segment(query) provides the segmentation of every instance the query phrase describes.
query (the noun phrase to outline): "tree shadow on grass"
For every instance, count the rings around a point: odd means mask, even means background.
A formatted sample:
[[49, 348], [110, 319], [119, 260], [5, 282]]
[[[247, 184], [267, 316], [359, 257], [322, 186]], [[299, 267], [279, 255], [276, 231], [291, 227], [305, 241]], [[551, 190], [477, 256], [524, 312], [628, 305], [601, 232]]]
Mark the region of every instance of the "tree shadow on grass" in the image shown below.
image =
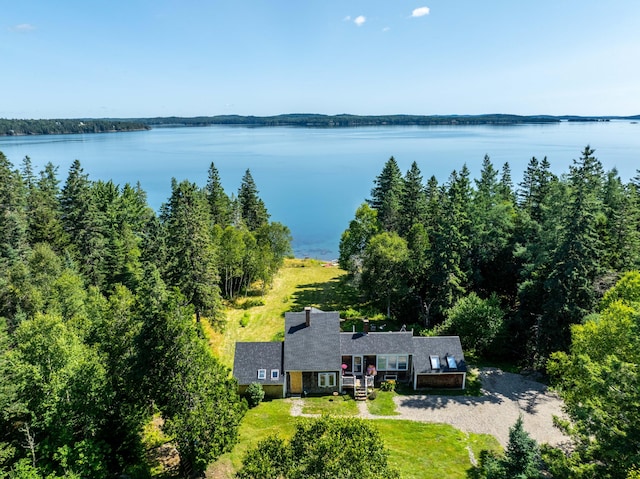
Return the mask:
[[326, 282], [303, 284], [298, 286], [292, 296], [292, 311], [300, 311], [309, 306], [314, 306], [325, 311], [340, 311], [352, 307], [360, 305], [362, 301], [356, 288], [350, 285], [347, 279], [343, 277], [332, 279]]

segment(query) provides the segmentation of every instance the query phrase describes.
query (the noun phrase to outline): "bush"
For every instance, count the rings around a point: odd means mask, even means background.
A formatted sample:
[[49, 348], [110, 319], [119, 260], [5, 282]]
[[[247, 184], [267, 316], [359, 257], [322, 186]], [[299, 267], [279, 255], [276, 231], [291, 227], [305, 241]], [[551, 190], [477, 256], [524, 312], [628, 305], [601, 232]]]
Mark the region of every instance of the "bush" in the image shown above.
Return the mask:
[[240, 326], [242, 327], [246, 327], [248, 324], [250, 318], [250, 314], [247, 312], [245, 312], [241, 318], [240, 321]]
[[256, 407], [264, 398], [265, 393], [261, 384], [257, 382], [253, 382], [247, 387], [246, 394], [248, 403], [251, 408]]
[[396, 387], [396, 381], [394, 380], [386, 380], [381, 383], [380, 388], [381, 391], [386, 391], [388, 392], [395, 391]]

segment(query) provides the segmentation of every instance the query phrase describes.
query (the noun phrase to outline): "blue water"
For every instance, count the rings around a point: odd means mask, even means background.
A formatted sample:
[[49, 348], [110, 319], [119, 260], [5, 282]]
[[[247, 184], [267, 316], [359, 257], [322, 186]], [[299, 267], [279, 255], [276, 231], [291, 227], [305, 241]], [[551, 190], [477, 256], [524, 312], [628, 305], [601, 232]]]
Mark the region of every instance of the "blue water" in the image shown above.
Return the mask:
[[48, 161], [59, 166], [58, 178], [64, 183], [71, 163], [77, 158], [91, 179], [111, 180], [120, 185], [139, 182], [148, 195], [149, 204], [156, 210], [169, 198], [171, 178], [188, 179], [203, 187], [206, 183], [209, 164], [214, 161], [228, 194], [236, 193], [245, 170], [249, 168], [273, 220], [286, 224], [292, 231], [295, 255], [329, 259], [337, 258], [340, 236], [352, 218], [357, 207], [369, 196], [374, 179], [392, 154], [404, 173], [416, 160], [426, 180], [433, 174], [441, 183], [446, 181], [451, 171], [467, 164], [473, 178], [478, 176], [483, 156], [488, 153], [497, 169], [506, 161], [510, 163], [514, 182], [518, 183], [530, 158], [547, 156], [555, 173], [565, 173], [587, 143], [596, 149], [596, 154], [607, 170], [616, 167], [625, 182], [633, 177], [640, 166], [640, 125], [625, 120], [599, 123], [571, 123], [507, 126], [372, 127], [348, 129], [260, 128], [215, 126], [202, 128], [158, 128], [150, 131], [102, 134], [20, 137], [0, 137], [0, 149], [17, 168], [25, 155], [30, 155], [36, 172]]

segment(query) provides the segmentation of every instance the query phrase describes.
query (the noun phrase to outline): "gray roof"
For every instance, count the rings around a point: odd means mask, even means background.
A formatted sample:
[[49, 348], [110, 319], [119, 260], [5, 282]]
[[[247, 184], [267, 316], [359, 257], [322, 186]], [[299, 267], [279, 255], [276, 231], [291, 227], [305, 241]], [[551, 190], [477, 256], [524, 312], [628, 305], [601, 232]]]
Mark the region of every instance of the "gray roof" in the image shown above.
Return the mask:
[[311, 312], [310, 319], [310, 326], [306, 327], [306, 320], [305, 311], [288, 313], [285, 314], [285, 334], [284, 371], [341, 371], [340, 340], [340, 321], [339, 312], [324, 312], [314, 308]]
[[405, 332], [371, 332], [367, 334], [346, 332], [340, 333], [341, 355], [358, 355], [399, 354], [412, 354], [414, 349], [413, 334], [411, 331]]
[[[459, 337], [457, 336], [436, 336], [432, 337], [414, 337], [413, 366], [417, 374], [441, 373], [456, 372], [466, 372], [466, 365]], [[440, 364], [441, 368], [436, 370], [432, 369], [430, 359], [431, 354], [440, 357]], [[457, 368], [449, 368], [446, 357], [451, 356], [455, 358]]]
[[[234, 377], [238, 380], [239, 385], [247, 385], [253, 382], [258, 382], [264, 385], [280, 385], [284, 383], [282, 364], [283, 350], [283, 342], [237, 342], [235, 348], [235, 352], [233, 372]], [[266, 369], [266, 377], [263, 381], [258, 379], [258, 369]], [[271, 370], [276, 369], [279, 371], [278, 380], [271, 379]]]

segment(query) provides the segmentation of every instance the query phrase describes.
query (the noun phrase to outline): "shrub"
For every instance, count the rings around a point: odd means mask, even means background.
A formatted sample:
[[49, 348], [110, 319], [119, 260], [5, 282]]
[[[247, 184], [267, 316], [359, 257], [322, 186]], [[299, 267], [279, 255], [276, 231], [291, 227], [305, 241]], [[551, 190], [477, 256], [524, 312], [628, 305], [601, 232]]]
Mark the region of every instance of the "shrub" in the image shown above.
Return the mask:
[[250, 318], [250, 314], [247, 312], [245, 312], [241, 318], [240, 321], [240, 326], [242, 327], [246, 327], [248, 324]]
[[395, 391], [396, 387], [396, 381], [394, 380], [386, 380], [381, 383], [380, 388], [381, 391], [385, 391], [389, 392], [391, 391]]
[[261, 384], [257, 382], [253, 382], [247, 387], [246, 394], [248, 403], [251, 408], [256, 407], [264, 398], [265, 393]]

